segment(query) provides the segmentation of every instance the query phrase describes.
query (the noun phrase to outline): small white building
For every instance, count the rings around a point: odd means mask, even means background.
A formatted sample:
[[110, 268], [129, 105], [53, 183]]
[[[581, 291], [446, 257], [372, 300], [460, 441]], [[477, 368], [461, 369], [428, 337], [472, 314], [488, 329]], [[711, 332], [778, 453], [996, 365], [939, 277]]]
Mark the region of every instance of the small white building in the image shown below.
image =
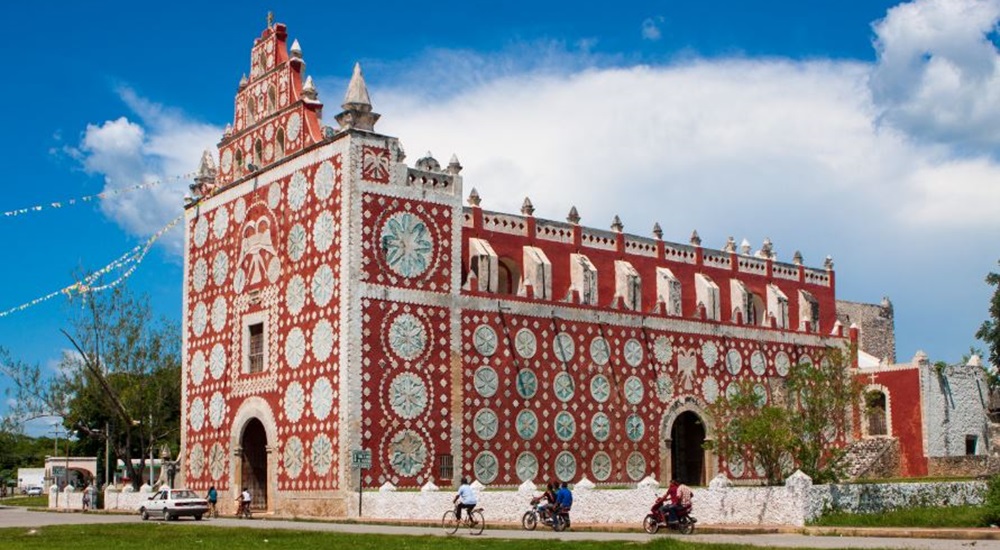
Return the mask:
[[17, 473], [17, 492], [22, 494], [30, 487], [44, 487], [45, 471], [45, 467], [39, 468], [18, 468]]

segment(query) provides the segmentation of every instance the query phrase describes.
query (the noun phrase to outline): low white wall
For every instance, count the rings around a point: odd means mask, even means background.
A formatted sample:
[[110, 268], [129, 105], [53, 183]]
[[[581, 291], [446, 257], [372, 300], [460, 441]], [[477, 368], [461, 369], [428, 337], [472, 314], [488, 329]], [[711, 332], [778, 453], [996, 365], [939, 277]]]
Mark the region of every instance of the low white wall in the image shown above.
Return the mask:
[[[703, 524], [756, 525], [783, 525], [800, 526], [817, 517], [825, 510], [833, 509], [854, 512], [872, 512], [914, 506], [950, 506], [982, 503], [986, 485], [983, 481], [937, 483], [911, 483], [832, 485], [813, 486], [810, 477], [796, 471], [783, 486], [763, 487], [735, 487], [721, 474], [711, 481], [708, 488], [693, 490], [693, 515]], [[631, 489], [597, 489], [586, 478], [575, 484], [572, 520], [579, 523], [630, 524], [638, 527], [658, 495], [664, 492], [655, 479], [647, 478]], [[440, 520], [445, 511], [453, 508], [454, 489], [442, 490], [430, 483], [419, 491], [398, 491], [388, 483], [378, 491], [367, 491], [362, 494], [362, 514], [364, 518], [395, 520]], [[516, 523], [529, 508], [529, 499], [540, 494], [531, 483], [526, 483], [516, 489], [491, 490], [475, 482], [473, 486], [479, 496], [479, 502], [488, 521]], [[105, 510], [136, 511], [156, 491], [145, 484], [138, 492], [110, 488], [104, 492]], [[49, 508], [82, 509], [82, 493], [73, 491], [58, 493], [54, 490], [49, 493]], [[351, 507], [349, 514], [356, 514], [356, 508]]]
[[[114, 487], [108, 487], [104, 492], [104, 509], [108, 510], [129, 511], [137, 511], [142, 504], [148, 501], [149, 497], [155, 492], [153, 488], [147, 485], [142, 485], [138, 492], [134, 491], [130, 487], [120, 490]], [[54, 486], [49, 489], [48, 508], [55, 510], [83, 510], [83, 491], [90, 491], [91, 495], [90, 502], [90, 508], [95, 509], [97, 490], [92, 485], [83, 490], [78, 491], [71, 487], [60, 491]]]

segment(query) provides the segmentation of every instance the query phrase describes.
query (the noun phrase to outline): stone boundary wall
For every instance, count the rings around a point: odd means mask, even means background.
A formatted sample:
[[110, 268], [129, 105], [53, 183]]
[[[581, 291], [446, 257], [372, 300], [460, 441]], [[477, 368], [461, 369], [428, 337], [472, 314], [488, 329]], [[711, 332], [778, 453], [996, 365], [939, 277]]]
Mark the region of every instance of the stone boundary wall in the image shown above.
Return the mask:
[[[148, 485], [142, 485], [138, 491], [134, 491], [130, 486], [122, 490], [112, 487], [107, 488], [103, 493], [104, 501], [103, 509], [122, 511], [137, 511], [156, 491]], [[55, 510], [83, 510], [83, 496], [85, 491], [91, 491], [91, 508], [96, 508], [95, 503], [98, 490], [92, 486], [80, 491], [70, 487], [60, 491], [54, 486], [49, 489], [48, 508]]]
[[[703, 524], [803, 526], [826, 510], [853, 512], [875, 512], [914, 506], [952, 506], [982, 503], [986, 488], [986, 481], [827, 485], [814, 486], [810, 478], [796, 471], [783, 486], [761, 487], [737, 487], [720, 474], [707, 487], [693, 490], [694, 516]], [[575, 484], [572, 520], [580, 523], [631, 524], [638, 528], [657, 496], [665, 491], [654, 478], [648, 477], [631, 489], [598, 489], [586, 478]], [[398, 491], [389, 483], [377, 491], [365, 491], [362, 496], [362, 514], [364, 518], [391, 520], [439, 520], [446, 511], [452, 509], [455, 491], [428, 484], [418, 491]], [[490, 490], [477, 482], [472, 485], [479, 496], [479, 503], [488, 522], [519, 523], [523, 513], [530, 508], [529, 499], [540, 494], [533, 484], [526, 482], [516, 489]], [[137, 492], [109, 489], [104, 492], [105, 510], [136, 511], [155, 490], [145, 485]], [[49, 509], [82, 509], [82, 492], [52, 490], [49, 495]], [[349, 507], [350, 516], [356, 515], [356, 508]]]

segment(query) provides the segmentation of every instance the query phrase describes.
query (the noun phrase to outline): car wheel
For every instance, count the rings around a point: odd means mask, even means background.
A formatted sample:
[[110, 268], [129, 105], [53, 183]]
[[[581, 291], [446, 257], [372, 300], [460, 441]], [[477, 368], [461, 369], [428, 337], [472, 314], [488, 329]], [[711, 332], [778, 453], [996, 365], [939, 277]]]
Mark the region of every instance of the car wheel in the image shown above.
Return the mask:
[[195, 513], [194, 518], [197, 521], [201, 521], [203, 516], [201, 515], [203, 514], [196, 514]]
[[170, 521], [174, 518], [166, 508], [164, 508], [163, 511], [163, 517], [164, 521]]
[[147, 521], [149, 519], [149, 515], [148, 510], [144, 509], [146, 508], [141, 508], [140, 511], [140, 516], [143, 521]]

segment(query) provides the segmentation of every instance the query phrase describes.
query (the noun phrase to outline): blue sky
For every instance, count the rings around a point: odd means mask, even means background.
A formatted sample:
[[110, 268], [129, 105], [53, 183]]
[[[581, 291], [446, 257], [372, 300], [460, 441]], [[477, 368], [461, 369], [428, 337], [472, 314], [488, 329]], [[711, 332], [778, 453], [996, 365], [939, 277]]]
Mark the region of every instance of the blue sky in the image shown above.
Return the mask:
[[[669, 240], [684, 242], [696, 227], [708, 246], [720, 248], [730, 234], [757, 247], [769, 236], [783, 261], [801, 249], [808, 265], [819, 266], [828, 253], [836, 262], [839, 298], [875, 302], [887, 294], [895, 303], [898, 360], [908, 360], [920, 348], [936, 360], [956, 360], [972, 345], [990, 293], [982, 278], [997, 265], [1000, 228], [1000, 57], [994, 44], [1000, 1], [919, 1], [901, 4], [873, 1], [750, 2], [666, 2], [566, 3], [382, 2], [347, 16], [338, 4], [303, 2], [192, 3], [58, 2], [9, 6], [0, 42], [11, 72], [0, 94], [0, 156], [6, 168], [2, 212], [177, 176], [196, 168], [201, 149], [212, 146], [231, 117], [234, 91], [270, 8], [302, 44], [309, 74], [316, 79], [331, 123], [354, 62], [362, 62], [376, 110], [384, 114], [377, 129], [401, 138], [412, 162], [429, 149], [444, 161], [455, 152], [465, 166], [465, 185], [478, 188], [486, 208], [513, 211], [530, 195], [540, 216], [559, 219], [575, 204], [588, 225], [604, 227], [619, 213], [628, 231], [644, 235], [659, 220]], [[174, 181], [104, 201], [0, 219], [0, 235], [7, 244], [7, 269], [0, 271], [0, 311], [66, 286], [80, 269], [98, 269], [146, 238], [178, 214], [188, 181]], [[58, 331], [66, 326], [67, 304], [56, 299], [0, 319], [0, 345], [27, 361], [53, 365], [67, 344]], [[178, 231], [158, 243], [129, 282], [150, 295], [157, 312], [179, 319], [181, 274]]]

